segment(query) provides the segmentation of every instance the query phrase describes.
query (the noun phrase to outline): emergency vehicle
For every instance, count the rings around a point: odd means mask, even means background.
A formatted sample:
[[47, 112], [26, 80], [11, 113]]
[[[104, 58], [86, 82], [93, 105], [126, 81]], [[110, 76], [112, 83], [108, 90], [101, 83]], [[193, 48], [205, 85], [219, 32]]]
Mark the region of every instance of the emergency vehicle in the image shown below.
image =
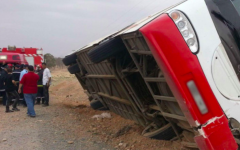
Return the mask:
[[[15, 46], [9, 46], [6, 48], [7, 47], [0, 49], [0, 54], [4, 54], [4, 53], [9, 54], [7, 53], [21, 54], [18, 56], [24, 56], [26, 61], [28, 62], [28, 65], [33, 65], [36, 69], [36, 66], [40, 65], [43, 61], [44, 60], [43, 53], [43, 49], [41, 48], [42, 49], [36, 48], [31, 48], [33, 47], [28, 48], [22, 47], [24, 48], [18, 48]], [[7, 63], [7, 60], [6, 61]]]
[[19, 54], [7, 52], [3, 52], [5, 53], [0, 53], [0, 64], [11, 64], [13, 66], [17, 64], [19, 65], [22, 64], [28, 64], [27, 60], [26, 60], [24, 55], [23, 54]]
[[203, 150], [236, 150], [240, 141], [240, 84], [239, 80], [240, 68], [240, 0], [185, 0], [158, 13], [149, 16], [131, 25], [116, 33], [93, 42], [82, 48], [66, 56], [63, 60], [64, 64], [67, 65], [70, 73], [75, 74], [80, 83], [89, 95], [91, 106], [95, 109], [104, 107], [128, 119], [134, 120], [145, 128], [142, 135], [147, 137], [167, 140], [180, 139], [183, 145], [189, 147], [197, 147]]

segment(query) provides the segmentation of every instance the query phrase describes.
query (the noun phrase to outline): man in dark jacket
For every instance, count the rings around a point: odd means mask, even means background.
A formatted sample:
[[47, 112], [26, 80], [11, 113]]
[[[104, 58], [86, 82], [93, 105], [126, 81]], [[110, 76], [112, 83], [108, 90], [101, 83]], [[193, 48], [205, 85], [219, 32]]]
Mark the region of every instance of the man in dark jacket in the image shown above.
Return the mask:
[[15, 68], [15, 69], [12, 73], [13, 77], [16, 82], [19, 82], [20, 74], [21, 72], [20, 65], [16, 65]]
[[43, 70], [41, 65], [40, 65], [38, 66], [37, 67], [37, 73], [39, 77], [38, 84], [37, 82], [38, 86], [37, 100], [36, 104], [39, 105], [40, 105], [40, 101], [42, 100], [42, 104], [44, 104], [44, 97], [43, 86], [42, 82], [43, 76], [43, 71], [45, 70]]
[[[19, 82], [20, 74], [21, 72], [20, 65], [15, 65], [15, 69], [12, 73], [13, 78], [17, 85], [15, 90], [18, 92]], [[19, 100], [23, 100], [23, 94], [21, 97], [19, 94], [20, 98]], [[19, 102], [20, 104], [20, 101]]]
[[6, 104], [6, 95], [4, 81], [7, 75], [7, 74], [3, 67], [1, 67], [0, 70], [0, 95], [2, 98], [4, 107]]
[[[18, 107], [17, 109], [17, 104], [19, 100], [19, 96], [17, 92], [16, 91], [16, 87], [17, 85], [13, 78], [12, 71], [12, 69], [11, 68], [7, 68], [7, 71], [8, 73], [5, 79], [5, 86], [7, 98], [6, 107], [6, 112], [19, 111]], [[14, 97], [15, 99], [15, 101], [14, 101], [12, 110], [9, 109], [9, 105], [12, 99], [10, 98]]]
[[4, 60], [1, 65], [0, 63], [0, 67], [2, 68], [5, 68], [7, 65]]

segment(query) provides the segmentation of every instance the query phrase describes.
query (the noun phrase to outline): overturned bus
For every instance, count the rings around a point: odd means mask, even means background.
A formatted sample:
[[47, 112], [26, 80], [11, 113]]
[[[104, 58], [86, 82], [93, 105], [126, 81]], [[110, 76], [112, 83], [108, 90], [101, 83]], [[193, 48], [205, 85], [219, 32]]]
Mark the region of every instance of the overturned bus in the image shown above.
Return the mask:
[[67, 66], [70, 73], [75, 75], [82, 86], [87, 92], [92, 108], [102, 110], [107, 109], [127, 119], [133, 120], [145, 128], [142, 132], [142, 135], [150, 138], [165, 140], [180, 139], [184, 146], [202, 149], [213, 149], [217, 150], [221, 149], [236, 150], [240, 141], [240, 86], [239, 82], [240, 58], [240, 0], [187, 0], [158, 13], [147, 17], [111, 35], [91, 43], [84, 47], [68, 55], [63, 59], [63, 63]]

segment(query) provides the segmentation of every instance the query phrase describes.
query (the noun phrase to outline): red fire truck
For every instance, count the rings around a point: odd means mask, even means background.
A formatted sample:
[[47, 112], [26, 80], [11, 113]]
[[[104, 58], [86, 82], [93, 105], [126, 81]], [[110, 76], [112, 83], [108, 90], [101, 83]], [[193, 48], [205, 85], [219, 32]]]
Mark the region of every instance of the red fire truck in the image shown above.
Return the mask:
[[28, 64], [28, 63], [24, 55], [23, 54], [19, 54], [7, 52], [2, 52], [4, 53], [0, 53], [0, 64], [6, 64], [4, 63], [13, 65], [20, 64]]
[[43, 51], [41, 47], [41, 49], [37, 48], [31, 48], [33, 47], [27, 48], [16, 48], [16, 46], [8, 46], [7, 48], [3, 47], [5, 48], [0, 48], [0, 52], [3, 54], [4, 53], [16, 53], [24, 55], [26, 60], [27, 61], [29, 65], [33, 65], [35, 68], [38, 64], [39, 66], [43, 61], [44, 60], [43, 55]]

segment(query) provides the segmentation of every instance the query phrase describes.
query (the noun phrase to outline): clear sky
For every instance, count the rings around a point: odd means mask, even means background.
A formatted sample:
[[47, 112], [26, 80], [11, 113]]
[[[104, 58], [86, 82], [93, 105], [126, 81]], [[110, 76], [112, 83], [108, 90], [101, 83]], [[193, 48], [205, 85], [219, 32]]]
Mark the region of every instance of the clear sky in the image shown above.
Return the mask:
[[9, 45], [15, 45], [18, 47], [32, 47], [43, 48], [44, 53], [50, 53], [57, 57], [62, 57], [74, 50], [78, 49], [89, 43], [106, 35], [121, 29], [122, 28], [149, 15], [162, 10], [183, 0], [1, 0], [0, 11], [0, 47], [6, 47]]

